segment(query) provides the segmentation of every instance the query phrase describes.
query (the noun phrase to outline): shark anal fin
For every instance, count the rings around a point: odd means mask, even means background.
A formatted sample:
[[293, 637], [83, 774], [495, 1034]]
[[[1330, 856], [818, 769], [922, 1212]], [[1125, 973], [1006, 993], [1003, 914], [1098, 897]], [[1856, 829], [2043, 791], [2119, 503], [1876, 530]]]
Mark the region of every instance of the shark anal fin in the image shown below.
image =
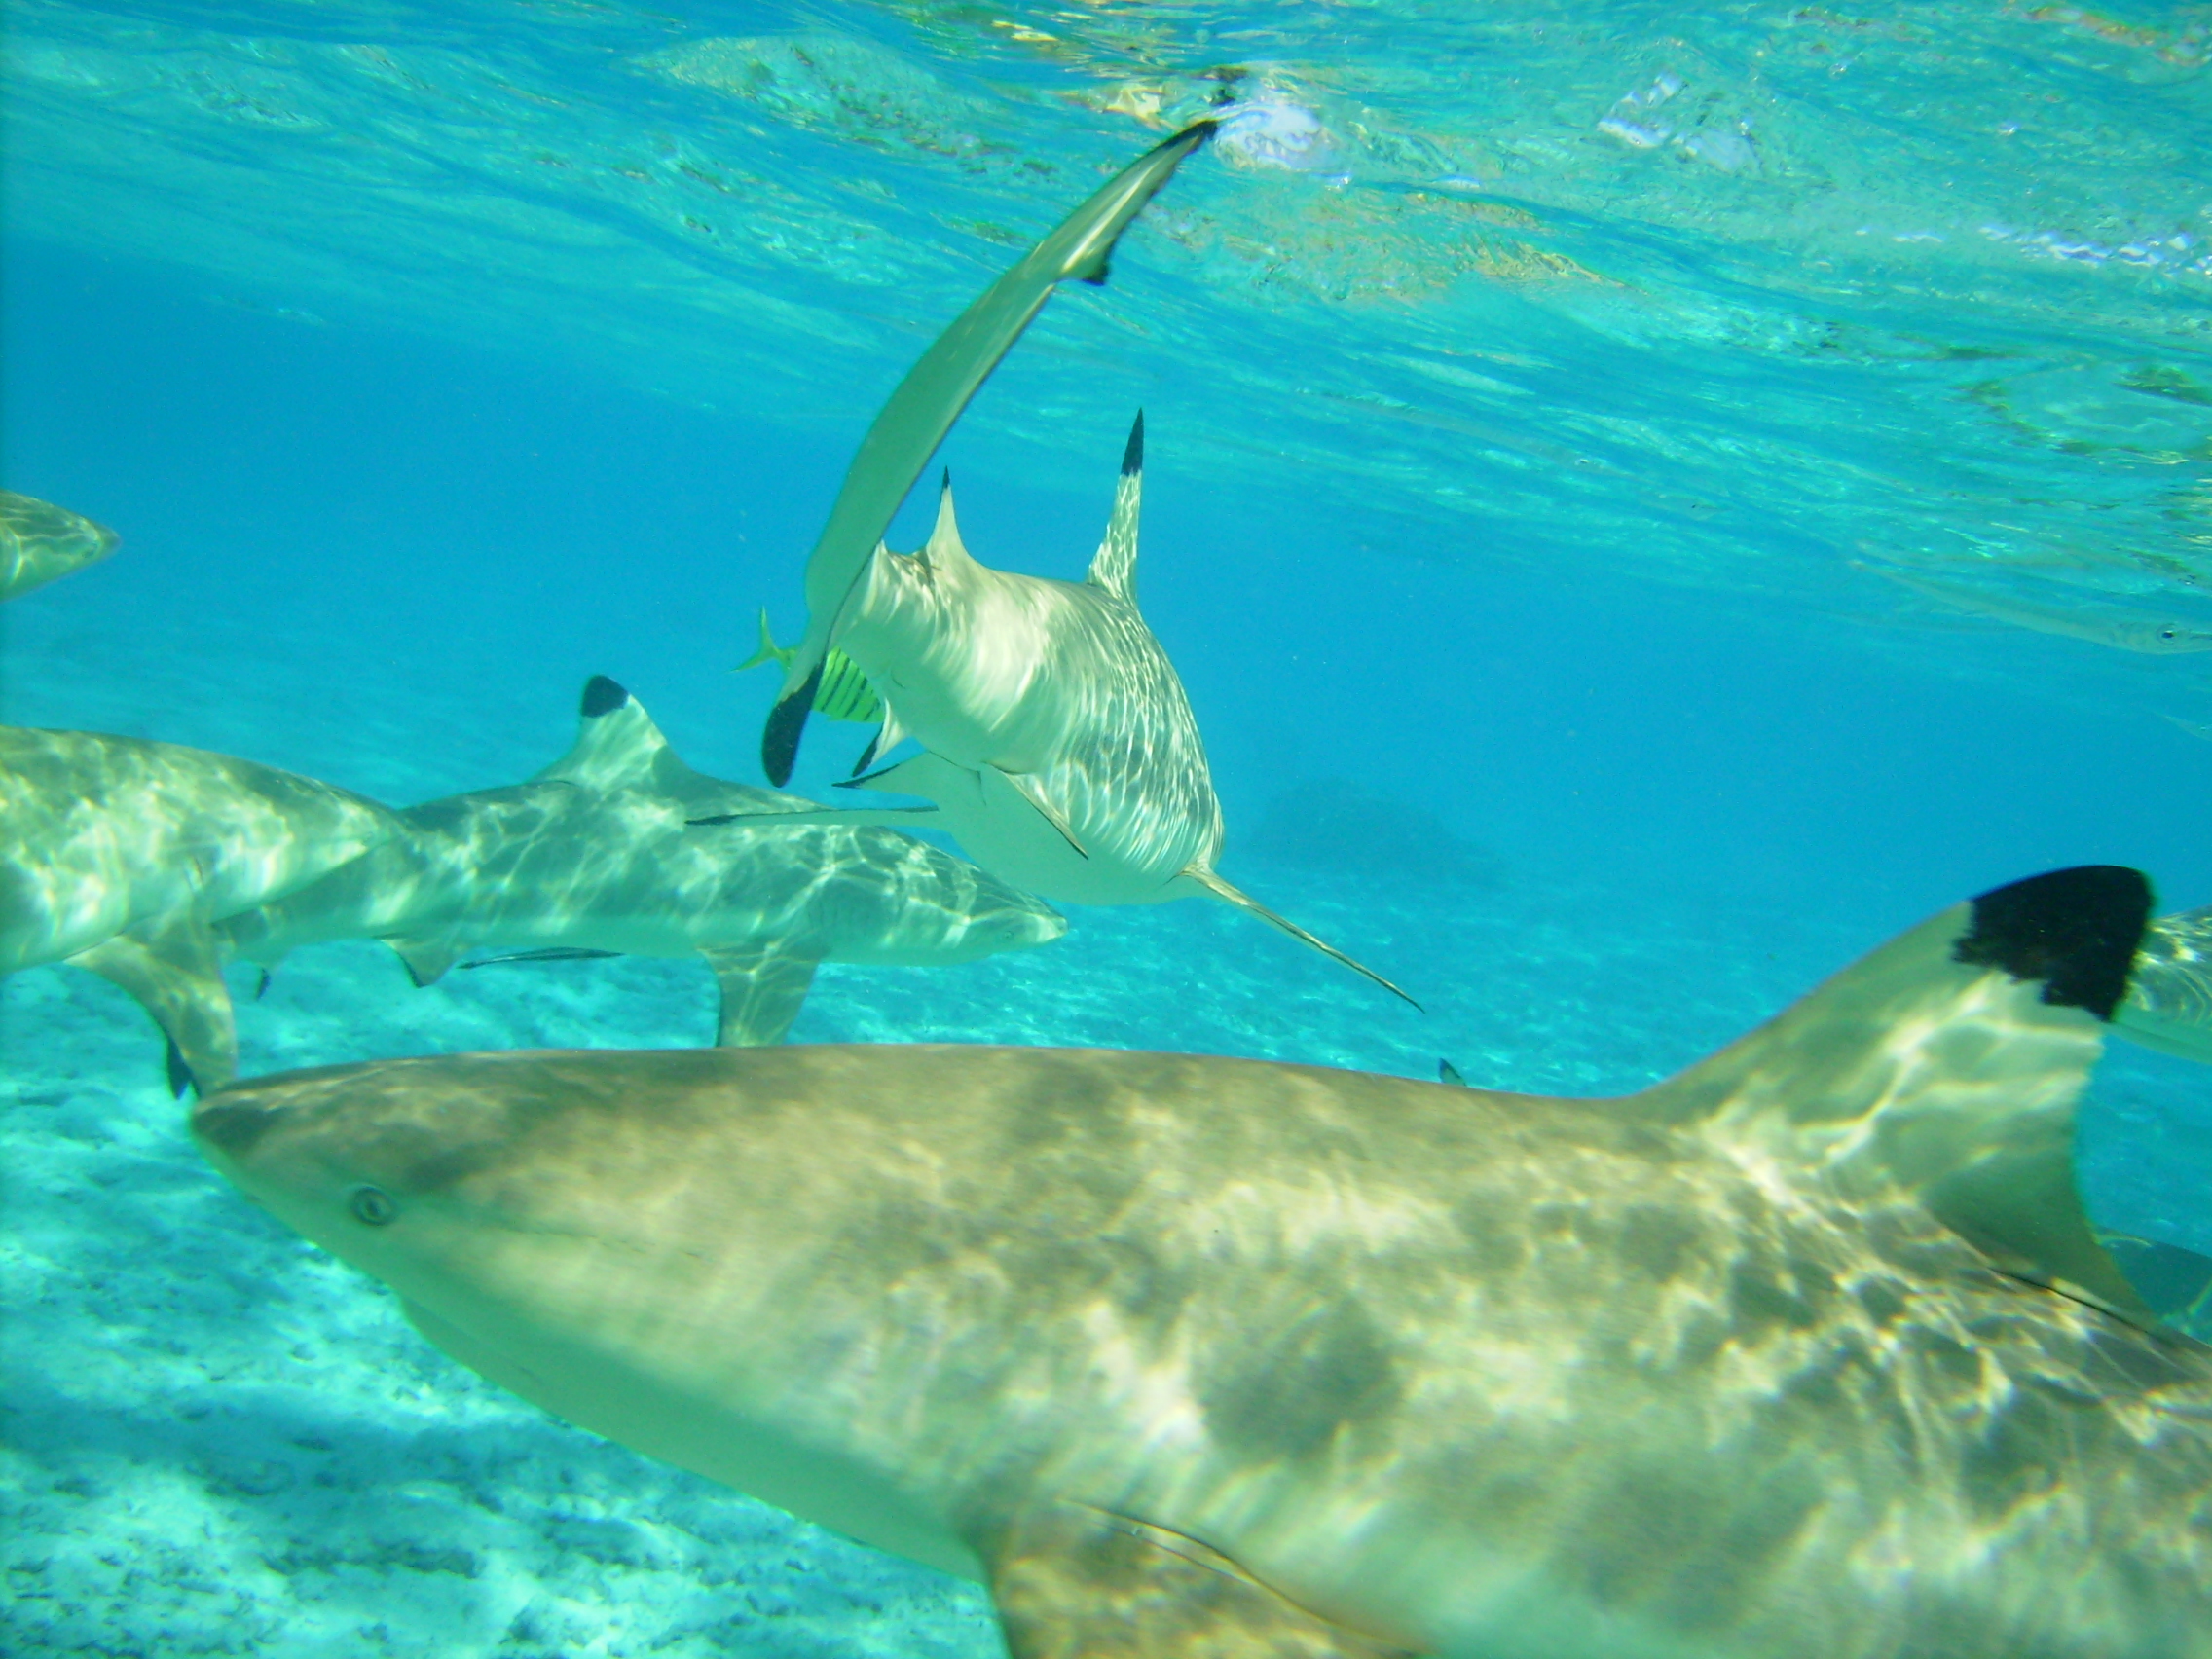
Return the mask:
[[197, 916], [178, 916], [132, 928], [66, 960], [109, 979], [136, 999], [164, 1032], [168, 1048], [168, 1081], [178, 1093], [179, 1073], [203, 1095], [223, 1088], [237, 1073], [237, 1044], [232, 1000], [221, 977], [213, 930]]
[[1292, 922], [1263, 905], [1208, 868], [1194, 864], [1181, 873], [1216, 897], [1253, 915], [1347, 967], [1403, 1000], [1419, 1012], [1426, 1013], [1422, 1006], [1391, 981]]
[[467, 946], [438, 939], [422, 939], [400, 936], [384, 938], [383, 941], [398, 955], [418, 989], [436, 983], [452, 967]]
[[768, 1046], [780, 1041], [796, 1017], [813, 981], [821, 957], [781, 940], [765, 945], [701, 946], [701, 953], [716, 974], [720, 995], [717, 1044], [720, 1047]]
[[994, 766], [994, 770], [1057, 831], [1078, 856], [1088, 861], [1089, 855], [1059, 806], [1047, 796], [1034, 775], [1008, 772]]
[[1170, 1654], [1198, 1659], [1381, 1659], [1406, 1650], [1356, 1634], [1294, 1604], [1208, 1546], [1171, 1530], [1073, 1503], [1046, 1505], [1010, 1528], [990, 1559], [991, 1585], [1012, 1659], [1151, 1659]]

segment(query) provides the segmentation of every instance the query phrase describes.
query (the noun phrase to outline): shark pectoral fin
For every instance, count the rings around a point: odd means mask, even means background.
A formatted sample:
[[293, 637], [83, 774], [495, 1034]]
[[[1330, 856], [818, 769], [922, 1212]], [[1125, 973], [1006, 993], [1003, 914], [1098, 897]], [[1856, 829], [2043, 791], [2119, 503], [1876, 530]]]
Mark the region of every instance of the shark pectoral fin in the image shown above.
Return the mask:
[[795, 948], [790, 941], [781, 940], [765, 945], [702, 946], [700, 952], [717, 976], [720, 996], [717, 1047], [768, 1046], [780, 1041], [795, 1018], [810, 988], [821, 957], [813, 951]]
[[991, 1586], [1012, 1659], [1152, 1659], [1168, 1653], [1207, 1659], [1378, 1659], [1407, 1650], [1356, 1634], [1296, 1604], [1210, 1547], [1169, 1530], [1074, 1503], [1058, 1503], [1033, 1512], [1009, 1529], [989, 1560]]
[[232, 1002], [222, 978], [212, 929], [199, 917], [183, 916], [148, 924], [118, 935], [66, 960], [112, 981], [136, 999], [164, 1032], [168, 1046], [167, 1074], [172, 1092], [181, 1094], [187, 1082], [204, 1095], [222, 1088], [237, 1075], [237, 1045]]
[[387, 936], [381, 940], [399, 956], [416, 987], [421, 988], [433, 984], [447, 973], [467, 947], [449, 940]]
[[1213, 895], [1280, 930], [1366, 977], [1421, 1012], [1425, 1012], [1421, 1005], [1392, 982], [1296, 924], [1261, 904], [1208, 868], [1194, 864], [1181, 873]]
[[1060, 834], [1077, 854], [1088, 861], [1089, 856], [1061, 809], [1046, 795], [1040, 783], [1034, 774], [1012, 773], [994, 767], [988, 769], [1006, 782]]
[[2151, 886], [2138, 870], [2082, 866], [2017, 881], [1939, 913], [1837, 974], [1761, 1027], [1682, 1073], [1617, 1104], [1620, 1109], [1748, 1148], [1765, 1166], [1813, 1184], [1830, 1200], [1899, 1214], [1914, 1205], [1975, 1249], [1999, 1273], [2088, 1303], [2141, 1326], [2156, 1326], [2159, 1314], [2088, 1221], [2074, 1164], [2076, 1105], [2103, 1048], [2103, 1033], [2125, 995], [2151, 907]]

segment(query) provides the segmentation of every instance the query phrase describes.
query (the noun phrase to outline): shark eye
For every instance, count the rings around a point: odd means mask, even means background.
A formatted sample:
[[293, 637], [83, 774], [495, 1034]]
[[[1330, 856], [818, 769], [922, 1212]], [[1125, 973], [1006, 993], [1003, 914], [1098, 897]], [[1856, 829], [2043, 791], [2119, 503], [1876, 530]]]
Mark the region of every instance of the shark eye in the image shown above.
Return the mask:
[[2160, 627], [2159, 638], [2171, 641], [2178, 638], [2180, 631], [2178, 627], [2171, 625]]
[[381, 1227], [389, 1225], [398, 1218], [398, 1206], [388, 1195], [374, 1186], [364, 1185], [354, 1190], [349, 1198], [349, 1208], [353, 1217], [366, 1226]]

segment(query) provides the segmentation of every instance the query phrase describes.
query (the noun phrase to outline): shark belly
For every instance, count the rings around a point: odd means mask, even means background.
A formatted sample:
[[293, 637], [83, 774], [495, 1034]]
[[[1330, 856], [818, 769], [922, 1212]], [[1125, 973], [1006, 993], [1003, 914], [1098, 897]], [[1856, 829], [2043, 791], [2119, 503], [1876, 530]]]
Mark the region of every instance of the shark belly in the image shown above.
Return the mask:
[[977, 1555], [927, 1505], [858, 1458], [796, 1437], [764, 1418], [563, 1334], [538, 1330], [443, 1299], [454, 1317], [413, 1299], [405, 1303], [408, 1319], [430, 1343], [466, 1367], [576, 1426], [740, 1491], [802, 1519], [954, 1575], [980, 1582], [987, 1576]]

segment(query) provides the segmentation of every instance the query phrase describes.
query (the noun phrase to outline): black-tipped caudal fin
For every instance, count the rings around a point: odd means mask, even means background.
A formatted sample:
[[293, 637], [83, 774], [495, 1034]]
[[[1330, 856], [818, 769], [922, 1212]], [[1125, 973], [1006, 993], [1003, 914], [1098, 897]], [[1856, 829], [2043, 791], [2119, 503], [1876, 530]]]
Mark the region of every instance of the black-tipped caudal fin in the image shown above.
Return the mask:
[[804, 726], [823, 678], [824, 662], [817, 662], [811, 674], [796, 687], [780, 697], [770, 712], [763, 734], [761, 755], [764, 771], [771, 784], [779, 789], [788, 783], [792, 774]]
[[1284, 932], [1293, 938], [1346, 966], [1423, 1013], [1422, 1006], [1391, 981], [1282, 916], [1260, 903], [1211, 870], [1195, 865], [1186, 868], [1182, 873], [1214, 896]]
[[1771, 1021], [1690, 1070], [1622, 1103], [1673, 1124], [1703, 1123], [1708, 1133], [1755, 1146], [1762, 1166], [1795, 1174], [1829, 1198], [1873, 1210], [1916, 1202], [2004, 1272], [2149, 1326], [2157, 1316], [2093, 1233], [2077, 1189], [2072, 1156], [2076, 1104], [2120, 998], [2151, 908], [2151, 887], [2139, 871], [2085, 866], [2015, 882], [1939, 914], [1835, 976]]

